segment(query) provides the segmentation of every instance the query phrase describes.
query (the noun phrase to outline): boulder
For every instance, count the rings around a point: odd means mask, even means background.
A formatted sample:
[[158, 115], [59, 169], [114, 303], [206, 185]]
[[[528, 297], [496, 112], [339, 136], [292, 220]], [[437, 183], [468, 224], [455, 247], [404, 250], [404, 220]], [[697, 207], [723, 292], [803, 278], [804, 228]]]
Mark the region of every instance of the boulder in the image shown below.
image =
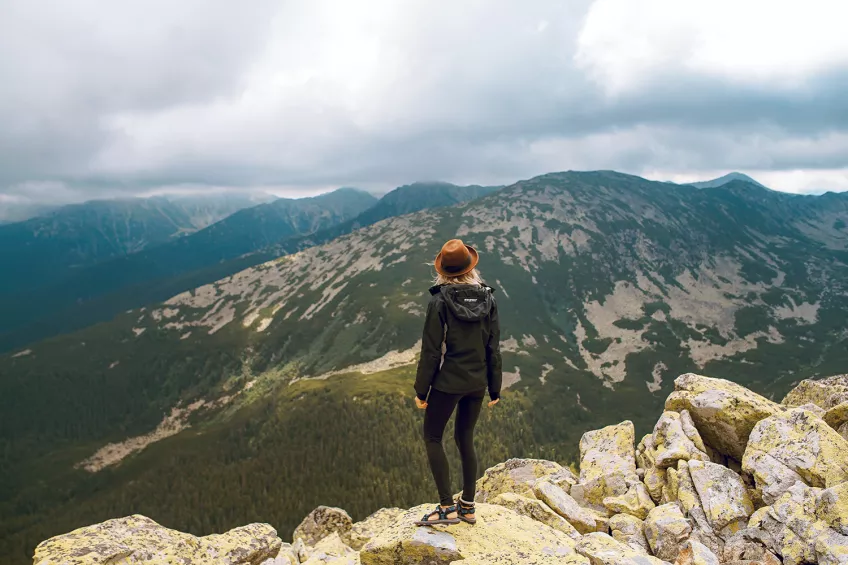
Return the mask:
[[848, 565], [848, 537], [829, 530], [817, 538], [815, 545], [816, 554], [819, 565]]
[[604, 533], [594, 532], [583, 536], [576, 546], [576, 552], [588, 558], [591, 565], [667, 565], [661, 560], [634, 549]]
[[843, 535], [848, 535], [848, 481], [822, 491], [817, 498], [815, 512], [816, 518], [825, 522], [831, 528]]
[[564, 490], [568, 490], [567, 485], [573, 484], [577, 482], [576, 478], [570, 470], [552, 461], [533, 459], [523, 459], [513, 458], [486, 470], [483, 476], [477, 482], [476, 500], [480, 502], [488, 502], [503, 493], [509, 492], [528, 497], [533, 497], [533, 486], [539, 479], [550, 479]]
[[[678, 460], [699, 460], [708, 461], [709, 457], [705, 451], [705, 447], [692, 421], [688, 411], [684, 410], [680, 413], [669, 411], [664, 412], [654, 428], [652, 442], [655, 449], [654, 462], [657, 467], [664, 468], [677, 465]], [[687, 426], [692, 437], [685, 432], [683, 421], [685, 417]]]
[[848, 422], [847, 422], [843, 424], [837, 429], [837, 431], [840, 435], [842, 437], [848, 441]]
[[800, 409], [792, 409], [787, 413], [767, 418], [757, 424], [752, 433], [743, 461], [743, 470], [752, 474], [766, 504], [772, 504], [793, 485], [799, 481], [814, 487], [830, 487], [848, 480], [848, 442], [822, 420], [810, 412]]
[[678, 412], [685, 410], [690, 414], [696, 428], [703, 440], [722, 454], [741, 460], [751, 431], [759, 421], [784, 411], [783, 407], [737, 384], [721, 379], [716, 379], [690, 373], [679, 376], [675, 381], [675, 390], [668, 398], [665, 405], [666, 410]]
[[818, 380], [810, 379], [801, 381], [795, 388], [786, 395], [782, 402], [783, 405], [793, 407], [811, 403], [827, 410], [840, 403], [848, 400], [848, 375], [838, 375]]
[[301, 540], [308, 546], [314, 546], [324, 538], [334, 533], [338, 533], [342, 538], [346, 538], [352, 527], [352, 519], [345, 510], [333, 507], [319, 506], [307, 515], [294, 531], [293, 536], [294, 541]]
[[645, 471], [645, 473], [643, 481], [650, 496], [655, 503], [660, 503], [663, 499], [663, 493], [667, 486], [667, 473], [666, 469], [661, 469], [657, 467], [651, 467]]
[[643, 483], [636, 481], [631, 485], [629, 489], [625, 494], [615, 497], [607, 497], [603, 499], [603, 505], [609, 510], [614, 513], [626, 513], [643, 520], [647, 517], [649, 511], [655, 507], [655, 505], [647, 489]]
[[780, 565], [781, 561], [769, 548], [774, 546], [774, 541], [769, 534], [758, 528], [745, 528], [729, 537], [725, 542], [722, 553], [722, 562], [741, 561], [757, 561], [767, 565]]
[[632, 549], [645, 554], [649, 554], [649, 545], [645, 536], [643, 521], [629, 514], [619, 514], [610, 518], [609, 525], [612, 537], [617, 541], [626, 545]]
[[537, 499], [532, 499], [512, 493], [503, 493], [494, 498], [491, 503], [509, 508], [519, 514], [525, 516], [542, 523], [554, 529], [564, 533], [573, 539], [579, 539], [581, 534], [564, 518], [555, 512], [545, 503]]
[[841, 563], [838, 559], [845, 559], [848, 546], [848, 536], [844, 536], [829, 527], [825, 521], [817, 519], [816, 512], [817, 500], [821, 499], [822, 489], [809, 487], [799, 482], [794, 485], [771, 506], [754, 514], [749, 522], [749, 528], [758, 528], [766, 532], [773, 544], [769, 549], [782, 557], [784, 564], [791, 565], [805, 563]]
[[283, 543], [276, 557], [267, 560], [262, 563], [262, 565], [299, 565], [300, 561], [296, 552], [291, 544]]
[[729, 527], [735, 531], [747, 524], [748, 519], [754, 510], [754, 506], [749, 496], [745, 485], [741, 477], [728, 468], [706, 461], [690, 460], [688, 464], [688, 471], [707, 519], [715, 532], [719, 532]]
[[838, 430], [848, 422], [848, 401], [836, 405], [829, 409], [822, 417], [825, 422], [834, 429]]
[[633, 483], [640, 482], [636, 473], [635, 448], [635, 430], [632, 422], [626, 421], [619, 424], [588, 432], [583, 435], [579, 444], [581, 457], [579, 483], [572, 490], [580, 486], [581, 496], [590, 503], [602, 506], [604, 498], [624, 495]]
[[351, 547], [356, 550], [360, 550], [371, 538], [398, 520], [406, 511], [399, 508], [384, 508], [377, 511], [361, 521], [354, 524], [351, 529], [343, 540]]
[[274, 529], [267, 524], [252, 524], [231, 530], [226, 533], [199, 537], [169, 529], [142, 515], [133, 515], [82, 528], [46, 540], [36, 547], [33, 559], [34, 565], [54, 565], [59, 564], [90, 565], [122, 563], [149, 564], [173, 563], [223, 565], [257, 565], [279, 554], [282, 543]]
[[320, 540], [309, 552], [309, 557], [302, 565], [359, 565], [360, 562], [358, 553], [353, 549], [345, 544], [336, 531]]
[[645, 522], [645, 532], [652, 552], [656, 557], [668, 561], [675, 561], [684, 543], [688, 539], [692, 529], [691, 525], [680, 510], [680, 506], [676, 503], [669, 503], [655, 508], [650, 512]]
[[683, 544], [674, 565], [719, 565], [719, 559], [709, 548], [697, 541], [689, 539]]
[[571, 496], [559, 487], [547, 481], [538, 481], [534, 487], [535, 496], [546, 504], [557, 514], [567, 521], [581, 534], [597, 531], [598, 525], [593, 513], [589, 510], [581, 507]]
[[309, 549], [306, 545], [302, 539], [296, 539], [292, 545], [292, 550], [298, 558], [298, 562], [305, 562], [309, 557]]
[[675, 475], [676, 493], [676, 499], [681, 505], [684, 511], [691, 512], [693, 508], [701, 507], [701, 500], [689, 471], [689, 461], [679, 461]]
[[504, 564], [519, 563], [531, 565], [558, 563], [562, 560], [574, 563], [586, 562], [577, 557], [574, 550], [575, 542], [568, 535], [501, 506], [483, 503], [477, 503], [477, 524], [473, 526], [464, 524], [450, 526], [418, 527], [412, 523], [430, 510], [432, 505], [424, 505], [411, 509], [398, 520], [369, 541], [360, 552], [361, 565], [445, 565], [454, 561], [466, 559], [465, 563], [477, 563]]

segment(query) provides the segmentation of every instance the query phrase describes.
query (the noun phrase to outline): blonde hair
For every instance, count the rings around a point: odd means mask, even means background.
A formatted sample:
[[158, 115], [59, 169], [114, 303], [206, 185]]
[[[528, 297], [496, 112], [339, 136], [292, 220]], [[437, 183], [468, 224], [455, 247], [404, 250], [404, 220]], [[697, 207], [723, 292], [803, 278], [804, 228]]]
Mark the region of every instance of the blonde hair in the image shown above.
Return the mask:
[[437, 273], [435, 280], [435, 284], [440, 285], [463, 284], [483, 285], [483, 281], [478, 270], [476, 268], [464, 274], [457, 276], [447, 276]]

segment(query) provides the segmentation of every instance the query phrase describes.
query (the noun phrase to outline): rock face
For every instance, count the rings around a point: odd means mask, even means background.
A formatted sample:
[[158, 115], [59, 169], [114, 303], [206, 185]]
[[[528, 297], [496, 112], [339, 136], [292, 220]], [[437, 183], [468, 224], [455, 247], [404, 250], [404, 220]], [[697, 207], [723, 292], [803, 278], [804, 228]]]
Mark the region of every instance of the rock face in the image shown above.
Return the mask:
[[431, 509], [431, 504], [414, 508], [404, 515], [395, 523], [371, 540], [361, 551], [360, 557], [362, 565], [440, 565], [463, 559], [470, 563], [508, 564], [515, 563], [539, 564], [556, 563], [561, 559], [571, 556], [575, 563], [586, 562], [578, 558], [574, 550], [575, 542], [567, 535], [501, 506], [478, 503], [476, 516], [478, 521], [474, 526], [463, 524], [456, 526], [419, 527], [412, 525], [414, 521]]
[[142, 564], [301, 565], [503, 565], [521, 564], [612, 565], [808, 565], [848, 565], [848, 443], [835, 427], [845, 427], [847, 377], [803, 382], [779, 405], [730, 382], [689, 374], [677, 378], [676, 387], [652, 432], [635, 444], [634, 425], [628, 421], [584, 434], [580, 444], [580, 477], [558, 463], [533, 459], [512, 459], [487, 470], [477, 484], [477, 525], [417, 527], [412, 523], [433, 508], [430, 504], [410, 509], [382, 509], [356, 524], [344, 510], [321, 505], [308, 515], [294, 532], [293, 545], [283, 544], [269, 525], [254, 524], [222, 534], [199, 538], [167, 529], [140, 515], [113, 520], [44, 541], [36, 550], [34, 565]]
[[86, 565], [127, 563], [146, 564], [178, 563], [188, 565], [214, 564], [219, 565], [256, 565], [279, 554], [282, 544], [274, 529], [266, 524], [253, 524], [231, 530], [225, 534], [197, 537], [163, 527], [147, 517], [134, 515], [82, 528], [47, 540], [37, 546], [33, 561], [34, 565]]

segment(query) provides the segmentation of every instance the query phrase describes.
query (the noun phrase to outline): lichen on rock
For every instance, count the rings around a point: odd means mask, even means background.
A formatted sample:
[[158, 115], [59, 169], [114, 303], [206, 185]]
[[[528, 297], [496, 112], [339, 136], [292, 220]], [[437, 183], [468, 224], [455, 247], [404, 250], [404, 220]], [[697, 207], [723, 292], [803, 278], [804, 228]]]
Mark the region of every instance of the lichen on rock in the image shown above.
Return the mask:
[[675, 379], [675, 391], [667, 398], [665, 406], [666, 410], [680, 412], [687, 410], [704, 441], [724, 454], [739, 460], [743, 457], [750, 433], [759, 421], [784, 411], [783, 407], [735, 383], [728, 381], [687, 373]]
[[625, 421], [619, 424], [608, 426], [599, 430], [585, 432], [580, 441], [580, 468], [579, 483], [572, 488], [572, 492], [579, 490], [579, 497], [585, 499], [589, 503], [602, 506], [605, 498], [616, 497], [626, 494], [632, 485], [640, 481], [636, 472], [635, 449], [635, 430], [632, 422]]
[[469, 562], [502, 565], [521, 563], [532, 565], [548, 564], [573, 555], [575, 543], [568, 535], [501, 506], [483, 503], [477, 503], [477, 524], [473, 526], [462, 524], [455, 526], [417, 527], [412, 522], [432, 509], [430, 505], [419, 506], [410, 510], [395, 523], [376, 536], [363, 547], [360, 557], [362, 565], [397, 565], [431, 563], [435, 565], [465, 559]]
[[325, 537], [337, 533], [346, 539], [353, 526], [351, 517], [343, 509], [325, 506], [319, 506], [307, 515], [294, 532], [293, 537], [295, 541], [301, 540], [308, 546], [314, 546]]
[[278, 554], [282, 545], [275, 530], [267, 524], [252, 524], [231, 530], [227, 533], [199, 537], [169, 529], [142, 515], [133, 515], [81, 528], [46, 540], [37, 546], [33, 560], [34, 565], [108, 565], [123, 563], [158, 565], [162, 563], [192, 565], [256, 565]]
[[816, 487], [827, 488], [848, 480], [848, 442], [822, 420], [810, 412], [796, 407], [784, 414], [767, 418], [757, 424], [753, 431], [743, 459], [743, 469], [753, 475], [766, 503], [771, 504], [797, 482]]
[[533, 487], [538, 480], [549, 479], [562, 488], [578, 481], [570, 470], [554, 462], [545, 460], [512, 458], [487, 470], [477, 482], [476, 500], [487, 503], [502, 493], [513, 493], [523, 496], [533, 497]]

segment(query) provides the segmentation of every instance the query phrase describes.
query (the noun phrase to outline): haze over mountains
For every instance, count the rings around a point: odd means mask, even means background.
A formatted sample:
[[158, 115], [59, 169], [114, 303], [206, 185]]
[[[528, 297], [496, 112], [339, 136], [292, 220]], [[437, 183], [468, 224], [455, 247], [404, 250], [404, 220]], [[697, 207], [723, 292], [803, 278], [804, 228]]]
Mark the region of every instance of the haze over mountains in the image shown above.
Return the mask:
[[263, 200], [258, 196], [247, 194], [226, 194], [221, 196], [161, 197], [96, 201], [67, 206], [24, 221], [0, 227], [0, 262], [10, 275], [0, 280], [0, 294], [8, 296], [25, 289], [48, 285], [65, 278], [72, 272], [111, 259], [135, 253], [193, 233], [219, 221], [240, 209], [254, 206]]
[[[379, 199], [363, 191], [346, 188], [311, 198], [283, 199], [244, 209], [194, 234], [145, 249], [137, 253], [116, 254], [104, 261], [93, 261], [64, 271], [52, 268], [57, 262], [74, 260], [76, 250], [62, 239], [77, 244], [78, 237], [72, 229], [45, 240], [57, 248], [52, 256], [42, 253], [30, 253], [28, 244], [8, 241], [10, 271], [14, 273], [0, 297], [0, 350], [109, 319], [120, 311], [170, 297], [174, 294], [217, 279], [285, 253], [328, 240], [382, 219], [430, 207], [445, 206], [468, 200], [493, 191], [495, 187], [461, 187], [447, 183], [418, 183], [398, 188]], [[31, 228], [23, 224], [19, 231], [29, 235]], [[98, 234], [102, 231], [93, 226], [92, 231]], [[5, 228], [14, 235], [16, 228]]]
[[[361, 199], [362, 211], [343, 204], [325, 220], [291, 223], [292, 238], [277, 241], [251, 211], [243, 225], [261, 226], [244, 246], [270, 245], [278, 260], [258, 246], [255, 266], [120, 313], [111, 321], [18, 348], [0, 356], [0, 535], [7, 539], [0, 555], [19, 555], [42, 538], [134, 509], [175, 528], [204, 533], [261, 518], [284, 530], [318, 504], [339, 504], [359, 517], [381, 506], [406, 506], [422, 500], [430, 487], [410, 391], [434, 255], [443, 241], [457, 236], [480, 249], [482, 276], [497, 289], [507, 392], [501, 410], [491, 412], [481, 426], [481, 468], [514, 455], [569, 461], [584, 430], [629, 417], [643, 434], [670, 390], [673, 376], [693, 369], [737, 381], [767, 396], [779, 397], [802, 377], [839, 372], [848, 362], [844, 321], [848, 308], [848, 195], [798, 196], [775, 192], [739, 179], [698, 190], [607, 171], [550, 173], [497, 190], [434, 185], [401, 187], [375, 204], [346, 191], [325, 196]], [[176, 242], [195, 241], [205, 230], [237, 243], [241, 234], [226, 221]], [[438, 201], [450, 206], [422, 210]]]

